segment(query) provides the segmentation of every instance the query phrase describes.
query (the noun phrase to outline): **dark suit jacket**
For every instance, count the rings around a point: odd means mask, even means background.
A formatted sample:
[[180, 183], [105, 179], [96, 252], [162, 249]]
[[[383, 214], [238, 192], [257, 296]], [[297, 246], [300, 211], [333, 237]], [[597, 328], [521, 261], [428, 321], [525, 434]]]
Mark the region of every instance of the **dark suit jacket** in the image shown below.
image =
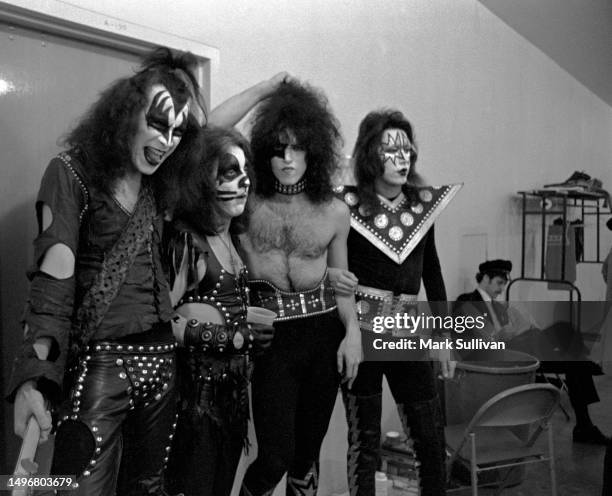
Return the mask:
[[[491, 325], [494, 325], [488, 308], [479, 291], [476, 289], [472, 292], [459, 295], [456, 301], [454, 302], [452, 310], [453, 315], [468, 315], [476, 317], [477, 315], [474, 315], [474, 310], [476, 310], [478, 315], [483, 315], [486, 314], [486, 318]], [[497, 318], [502, 326], [507, 324], [509, 320], [507, 311], [505, 306], [493, 299], [492, 305], [496, 313]]]

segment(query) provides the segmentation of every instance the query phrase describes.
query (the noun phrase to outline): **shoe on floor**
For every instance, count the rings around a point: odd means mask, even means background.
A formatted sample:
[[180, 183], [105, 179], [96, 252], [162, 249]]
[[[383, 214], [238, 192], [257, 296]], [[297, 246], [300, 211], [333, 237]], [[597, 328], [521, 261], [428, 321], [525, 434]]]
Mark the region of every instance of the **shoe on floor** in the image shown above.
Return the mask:
[[573, 430], [573, 442], [600, 445], [608, 445], [611, 439], [604, 435], [596, 425], [592, 425], [587, 427], [580, 427], [576, 426]]

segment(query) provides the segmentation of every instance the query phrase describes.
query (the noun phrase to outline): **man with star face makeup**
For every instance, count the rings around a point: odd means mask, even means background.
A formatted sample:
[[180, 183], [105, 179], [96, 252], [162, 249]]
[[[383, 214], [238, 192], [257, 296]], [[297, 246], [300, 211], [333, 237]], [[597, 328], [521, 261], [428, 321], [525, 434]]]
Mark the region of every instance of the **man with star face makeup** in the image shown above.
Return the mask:
[[258, 108], [251, 134], [256, 184], [249, 229], [241, 238], [241, 245], [249, 271], [251, 304], [271, 309], [278, 315], [274, 322], [275, 334], [270, 350], [255, 361], [253, 380], [253, 410], [259, 457], [250, 465], [243, 481], [242, 494], [249, 496], [269, 495], [287, 472], [287, 495], [315, 495], [318, 483], [318, 463], [321, 444], [328, 427], [342, 373], [347, 381], [356, 376], [361, 356], [361, 342], [352, 295], [335, 297], [327, 276], [327, 265], [346, 268], [346, 238], [349, 227], [348, 208], [333, 197], [331, 181], [337, 162], [338, 125], [323, 95], [303, 84], [293, 82], [282, 86]]
[[246, 269], [235, 247], [236, 236], [247, 228], [248, 214], [245, 210], [251, 183], [249, 176], [251, 157], [247, 140], [235, 130], [216, 128], [184, 136], [189, 145], [176, 152], [170, 160], [166, 205], [172, 213], [172, 227], [166, 228], [164, 245], [165, 261], [170, 273], [171, 299], [178, 316], [173, 326], [180, 346], [178, 356], [180, 412], [167, 474], [170, 490], [190, 496], [229, 496], [243, 446], [247, 445], [247, 428], [249, 416], [249, 400], [248, 387], [252, 365], [250, 355], [269, 346], [273, 331], [273, 327], [245, 322], [248, 298]]
[[[361, 328], [364, 333], [372, 334], [372, 318], [409, 314], [415, 304], [422, 280], [431, 306], [440, 313], [446, 313], [446, 293], [434, 239], [433, 222], [460, 187], [455, 185], [436, 189], [422, 186], [415, 172], [417, 150], [412, 126], [400, 111], [383, 110], [369, 113], [361, 123], [353, 155], [357, 185], [338, 188], [339, 194], [351, 211], [351, 227], [348, 239], [348, 263], [350, 272], [333, 271], [334, 288], [339, 292], [355, 290]], [[358, 375], [351, 387], [342, 387], [349, 431], [348, 435], [349, 449], [347, 457], [348, 478], [351, 496], [374, 494], [375, 474], [380, 462], [380, 442], [382, 402], [382, 376], [386, 377], [403, 425], [413, 439], [417, 457], [421, 463], [420, 476], [423, 496], [439, 496], [445, 494], [445, 449], [442, 414], [435, 385], [433, 367], [424, 351], [421, 356], [413, 355], [413, 361], [366, 361], [360, 366]], [[441, 362], [444, 377], [452, 377], [455, 365], [445, 357]]]
[[[24, 314], [24, 341], [15, 361], [8, 398], [14, 400], [15, 432], [22, 437], [32, 416], [40, 426], [42, 442], [46, 440], [52, 428], [50, 405], [55, 406], [56, 434], [51, 473], [77, 475], [70, 495], [143, 494], [164, 494], [162, 475], [168, 457], [175, 421], [175, 342], [170, 322], [173, 313], [168, 286], [160, 260], [161, 219], [155, 198], [164, 185], [152, 182], [174, 151], [180, 149], [183, 133], [200, 128], [196, 115], [205, 115], [194, 72], [197, 62], [193, 55], [159, 47], [147, 56], [137, 74], [113, 82], [64, 140], [68, 149], [52, 159], [43, 177], [36, 205], [40, 233], [35, 241], [35, 265], [29, 272], [32, 287]], [[232, 125], [285, 77], [281, 74], [229, 99], [211, 114], [211, 121]]]

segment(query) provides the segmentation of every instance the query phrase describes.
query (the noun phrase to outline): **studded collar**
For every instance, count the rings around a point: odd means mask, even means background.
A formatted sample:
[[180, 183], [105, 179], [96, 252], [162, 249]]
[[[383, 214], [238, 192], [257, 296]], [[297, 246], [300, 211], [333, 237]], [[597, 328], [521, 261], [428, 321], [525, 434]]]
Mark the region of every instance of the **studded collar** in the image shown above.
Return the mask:
[[446, 207], [462, 186], [462, 184], [453, 184], [436, 188], [428, 186], [418, 188], [418, 194], [419, 202], [409, 206], [408, 198], [402, 193], [392, 201], [378, 195], [380, 201], [375, 212], [368, 212], [361, 203], [355, 186], [341, 186], [335, 190], [338, 195], [349, 207], [351, 216], [350, 221], [351, 227], [363, 236], [373, 245], [399, 265], [403, 263], [427, 232], [439, 215]]

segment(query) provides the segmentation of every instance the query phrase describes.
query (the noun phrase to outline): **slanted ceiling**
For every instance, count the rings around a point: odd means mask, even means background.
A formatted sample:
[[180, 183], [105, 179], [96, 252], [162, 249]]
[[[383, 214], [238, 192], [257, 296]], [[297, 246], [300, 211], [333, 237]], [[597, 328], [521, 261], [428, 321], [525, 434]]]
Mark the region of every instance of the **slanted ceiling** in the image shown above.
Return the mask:
[[508, 25], [551, 58], [559, 65], [612, 107], [612, 0], [478, 0], [486, 7]]

